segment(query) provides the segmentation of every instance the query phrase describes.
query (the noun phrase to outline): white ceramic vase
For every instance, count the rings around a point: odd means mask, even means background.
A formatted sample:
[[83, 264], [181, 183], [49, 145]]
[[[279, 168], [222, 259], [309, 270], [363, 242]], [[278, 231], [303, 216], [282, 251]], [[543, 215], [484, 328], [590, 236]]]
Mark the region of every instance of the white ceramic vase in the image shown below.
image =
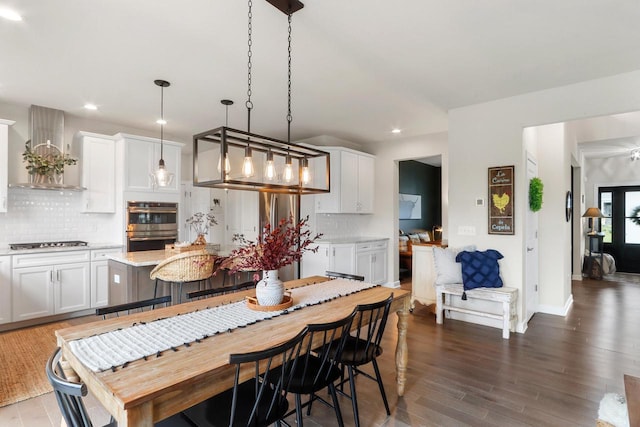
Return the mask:
[[256, 284], [256, 296], [259, 305], [266, 306], [272, 306], [280, 304], [282, 302], [284, 293], [284, 284], [278, 277], [278, 270], [264, 270], [262, 279]]

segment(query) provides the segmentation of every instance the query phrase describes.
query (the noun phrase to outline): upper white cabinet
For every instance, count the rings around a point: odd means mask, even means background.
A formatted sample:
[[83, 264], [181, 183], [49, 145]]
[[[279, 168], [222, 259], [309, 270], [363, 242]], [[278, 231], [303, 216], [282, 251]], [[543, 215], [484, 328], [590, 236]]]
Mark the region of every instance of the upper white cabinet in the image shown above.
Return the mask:
[[163, 141], [162, 148], [162, 157], [165, 163], [165, 168], [176, 176], [171, 185], [166, 187], [154, 187], [151, 175], [157, 169], [161, 154], [161, 144], [159, 139], [145, 137], [126, 134], [118, 134], [119, 139], [124, 143], [124, 191], [135, 192], [161, 192], [179, 194], [180, 190], [181, 164], [181, 152], [183, 144], [169, 141]]
[[315, 195], [315, 213], [355, 213], [364, 214], [373, 213], [374, 191], [374, 179], [375, 157], [371, 155], [344, 148], [321, 148], [330, 153], [330, 169], [331, 189], [330, 193]]
[[[8, 128], [16, 122], [9, 120], [0, 119], [0, 212], [7, 212], [8, 204]], [[0, 323], [3, 321], [0, 317]]]
[[82, 193], [83, 200], [82, 213], [116, 213], [115, 202], [116, 174], [116, 150], [114, 137], [79, 131], [78, 136], [81, 142], [82, 152], [81, 164], [82, 170], [82, 186], [87, 189]]

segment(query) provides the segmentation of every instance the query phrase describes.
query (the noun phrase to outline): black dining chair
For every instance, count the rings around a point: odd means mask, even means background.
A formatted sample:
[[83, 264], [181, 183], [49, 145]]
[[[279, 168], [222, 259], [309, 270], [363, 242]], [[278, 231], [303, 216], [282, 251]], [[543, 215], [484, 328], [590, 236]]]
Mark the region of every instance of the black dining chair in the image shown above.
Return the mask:
[[[57, 348], [53, 353], [48, 360], [45, 368], [47, 377], [53, 388], [56, 399], [63, 418], [68, 427], [92, 427], [93, 425], [82, 398], [87, 395], [87, 388], [85, 384], [72, 382], [67, 380], [60, 364], [61, 353], [61, 349]], [[192, 425], [179, 414], [177, 414], [167, 419], [155, 424], [156, 427], [188, 427]], [[117, 427], [117, 423], [114, 420], [104, 426], [107, 427]]]
[[106, 319], [108, 315], [113, 314], [117, 317], [122, 313], [130, 314], [133, 311], [144, 311], [144, 309], [155, 309], [157, 305], [169, 306], [171, 302], [171, 295], [164, 296], [151, 299], [143, 300], [127, 303], [96, 308], [96, 316], [103, 316], [103, 319]]
[[[201, 427], [206, 426], [236, 426], [259, 427], [275, 424], [280, 427], [282, 418], [286, 415], [288, 409], [287, 390], [292, 380], [293, 373], [297, 371], [296, 367], [301, 363], [303, 341], [307, 331], [305, 327], [298, 335], [283, 344], [264, 350], [241, 354], [232, 354], [229, 358], [229, 363], [236, 366], [233, 388], [211, 398], [182, 412], [193, 424]], [[245, 382], [240, 382], [240, 374], [242, 370], [248, 368], [253, 371], [253, 377]]]
[[[356, 427], [360, 425], [355, 383], [355, 375], [360, 374], [377, 382], [383, 401], [387, 415], [391, 414], [376, 358], [382, 354], [383, 350], [380, 344], [385, 328], [393, 299], [393, 293], [386, 299], [375, 303], [359, 305], [354, 310], [355, 317], [354, 321], [353, 334], [347, 337], [343, 351], [335, 358], [340, 362], [343, 374], [345, 366], [348, 372], [348, 379], [350, 387], [350, 395], [344, 394], [343, 385], [346, 380], [343, 375], [340, 385], [340, 392], [351, 399]], [[375, 378], [358, 368], [368, 363], [372, 364], [375, 374]]]
[[[356, 312], [352, 312], [349, 316], [337, 321], [328, 323], [307, 325], [303, 349], [304, 355], [295, 367], [291, 380], [285, 390], [295, 395], [295, 410], [290, 412], [286, 416], [296, 413], [296, 422], [298, 427], [303, 427], [302, 409], [307, 406], [307, 415], [310, 415], [312, 403], [317, 400], [334, 409], [339, 427], [343, 427], [343, 421], [337, 397], [337, 392], [334, 383], [341, 378], [341, 369], [336, 360], [340, 357], [351, 327]], [[333, 403], [328, 402], [320, 397], [317, 393], [327, 387]], [[301, 395], [309, 395], [309, 398], [303, 405]]]
[[187, 299], [191, 300], [212, 297], [230, 293], [233, 293], [252, 288], [255, 288], [256, 284], [252, 281], [248, 281], [242, 283], [207, 289], [195, 291], [187, 293]]
[[328, 277], [332, 279], [339, 278], [349, 279], [350, 280], [363, 281], [365, 280], [364, 276], [352, 274], [338, 272], [330, 271], [326, 271], [325, 273], [326, 277]]

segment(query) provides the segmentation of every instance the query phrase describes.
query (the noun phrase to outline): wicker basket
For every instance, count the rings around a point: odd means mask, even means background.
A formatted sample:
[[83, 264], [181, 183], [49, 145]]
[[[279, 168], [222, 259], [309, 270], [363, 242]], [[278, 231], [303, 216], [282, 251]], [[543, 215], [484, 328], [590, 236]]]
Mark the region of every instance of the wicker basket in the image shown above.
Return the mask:
[[207, 245], [196, 245], [192, 244], [188, 246], [177, 246], [174, 244], [165, 244], [165, 253], [170, 255], [176, 254], [193, 251], [201, 251], [205, 249]]
[[151, 271], [150, 276], [151, 280], [158, 279], [167, 282], [186, 282], [204, 280], [212, 276], [214, 266], [215, 256], [201, 250], [202, 251], [190, 251], [171, 256], [160, 263]]

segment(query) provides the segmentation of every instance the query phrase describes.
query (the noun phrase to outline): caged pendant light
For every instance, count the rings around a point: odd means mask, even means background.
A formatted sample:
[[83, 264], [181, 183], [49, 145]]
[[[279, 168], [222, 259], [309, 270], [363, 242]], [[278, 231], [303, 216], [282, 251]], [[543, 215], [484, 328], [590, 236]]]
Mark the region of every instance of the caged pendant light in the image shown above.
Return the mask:
[[161, 116], [157, 123], [160, 124], [160, 158], [158, 168], [151, 176], [153, 186], [166, 187], [171, 185], [175, 176], [174, 174], [166, 170], [163, 155], [163, 130], [166, 123], [164, 119], [164, 88], [170, 86], [169, 81], [158, 79], [153, 82], [161, 88]]
[[248, 0], [248, 35], [247, 100], [245, 104], [247, 109], [247, 130], [243, 131], [230, 128], [226, 125], [193, 136], [193, 182], [195, 186], [299, 194], [325, 193], [330, 191], [330, 174], [329, 153], [322, 151], [310, 146], [291, 143], [291, 89], [292, 85], [291, 60], [291, 18], [293, 13], [303, 8], [303, 4], [297, 0], [266, 0], [288, 16], [288, 68], [287, 141], [257, 134], [251, 132], [252, 90], [252, 0]]

